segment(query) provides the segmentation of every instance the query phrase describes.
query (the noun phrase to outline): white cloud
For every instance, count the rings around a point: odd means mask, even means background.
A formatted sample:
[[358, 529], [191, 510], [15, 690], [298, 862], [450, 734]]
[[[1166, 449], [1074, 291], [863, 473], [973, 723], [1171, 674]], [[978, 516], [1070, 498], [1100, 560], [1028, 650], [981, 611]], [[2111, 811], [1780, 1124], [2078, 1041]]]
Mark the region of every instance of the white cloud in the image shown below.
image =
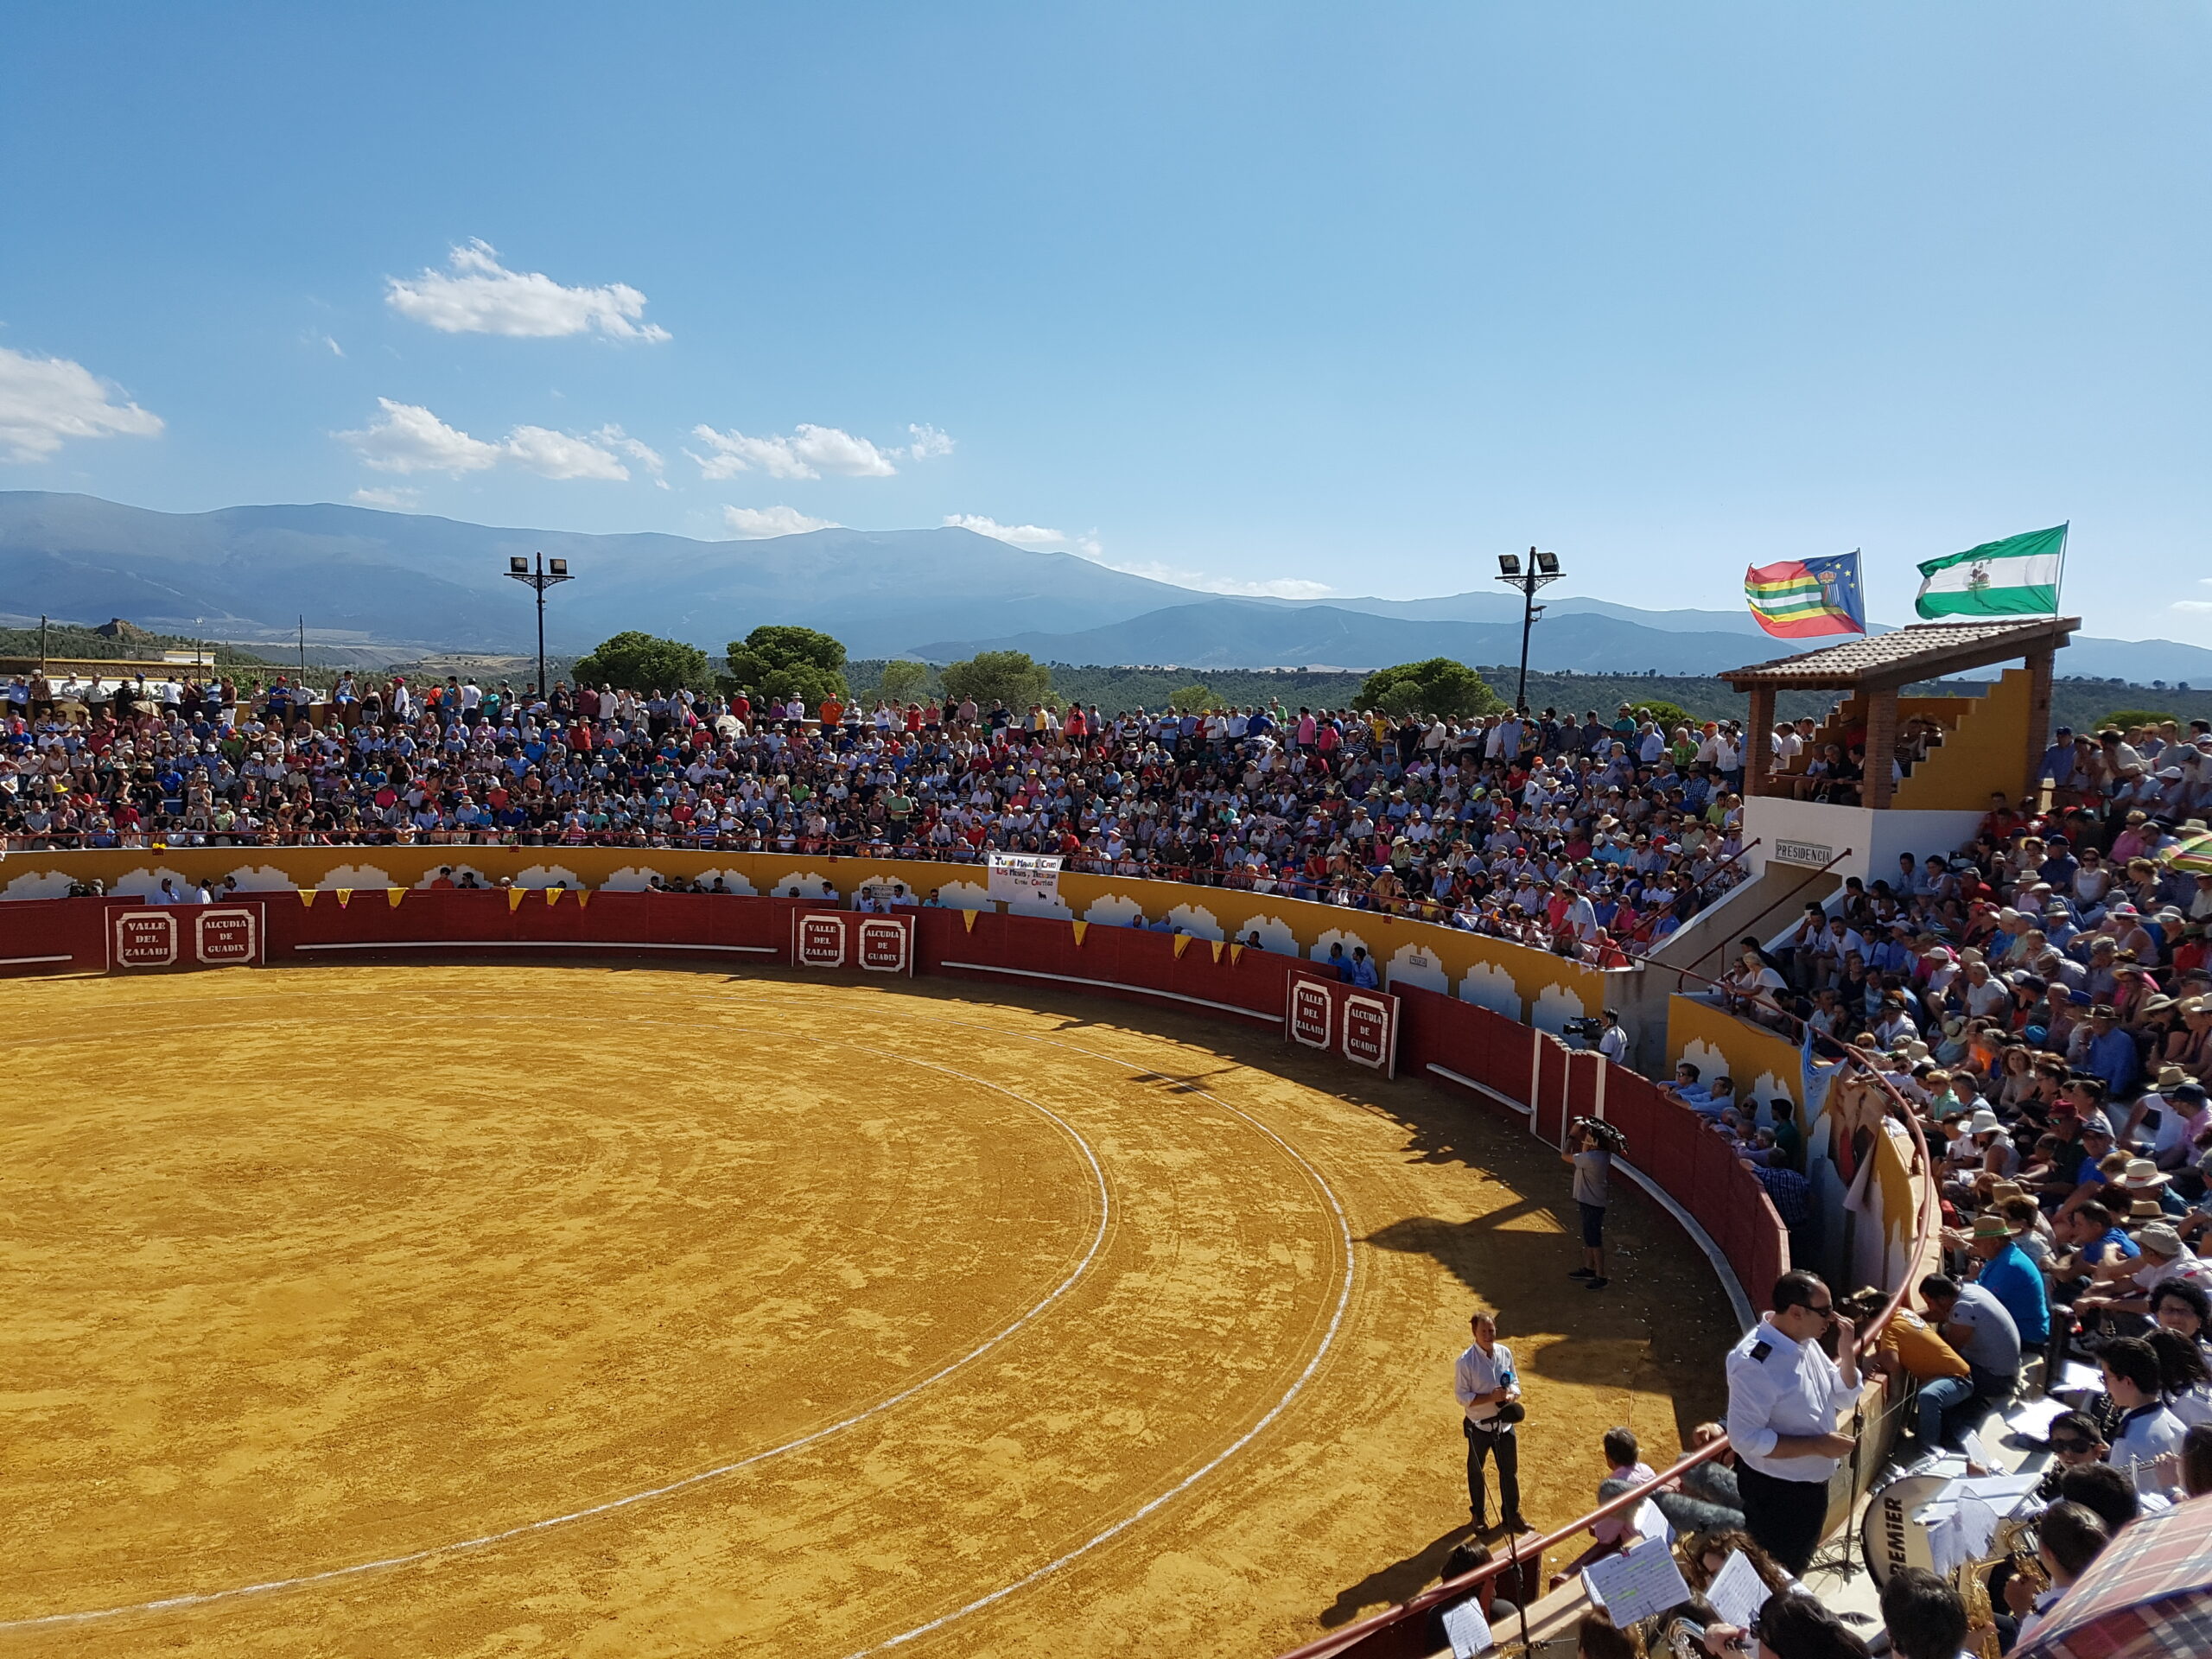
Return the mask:
[[[1155, 563], [1109, 563], [1108, 567], [1122, 572], [1205, 592], [1236, 596], [1262, 596], [1300, 600], [1319, 599], [1336, 591], [1330, 585], [1305, 579], [1279, 578], [1256, 582], [1222, 577]], [[1101, 563], [1109, 563], [1093, 554], [1085, 554]]]
[[71, 439], [158, 435], [165, 424], [73, 360], [36, 357], [0, 346], [0, 460], [23, 462], [43, 461]]
[[1263, 596], [1302, 600], [1320, 599], [1336, 591], [1327, 584], [1304, 579], [1278, 578], [1258, 582], [1220, 577], [1155, 563], [1138, 563], [1108, 561], [1096, 531], [1072, 537], [1055, 529], [1033, 524], [1007, 525], [984, 515], [953, 514], [944, 517], [944, 525], [967, 529], [1031, 550], [1065, 550], [1120, 572], [1204, 592], [1241, 596]]
[[414, 280], [388, 279], [387, 303], [400, 314], [440, 331], [538, 338], [567, 336], [594, 331], [619, 340], [660, 342], [671, 338], [664, 328], [639, 321], [647, 300], [641, 292], [621, 283], [601, 287], [565, 287], [543, 274], [512, 272], [500, 266], [495, 250], [480, 238], [451, 250], [449, 272], [427, 268]]
[[603, 427], [590, 435], [612, 449], [629, 456], [645, 467], [652, 478], [657, 486], [664, 490], [670, 487], [664, 476], [664, 461], [659, 454], [639, 440], [629, 437], [620, 425], [610, 424]]
[[382, 416], [362, 430], [341, 432], [336, 435], [356, 449], [368, 466], [377, 471], [402, 474], [438, 471], [454, 475], [491, 468], [500, 460], [499, 446], [476, 439], [441, 422], [429, 409], [378, 397]]
[[716, 452], [709, 457], [691, 456], [709, 481], [757, 469], [772, 477], [789, 480], [815, 480], [825, 473], [846, 477], [882, 477], [895, 474], [894, 458], [905, 453], [896, 448], [881, 449], [870, 442], [836, 429], [801, 423], [791, 435], [750, 436], [734, 429], [723, 433], [703, 424], [694, 427], [692, 435]]
[[429, 409], [378, 397], [381, 416], [362, 430], [340, 432], [334, 435], [352, 446], [372, 469], [400, 475], [439, 472], [455, 477], [509, 462], [548, 479], [626, 481], [631, 474], [606, 443], [608, 433], [616, 435], [612, 442], [629, 443], [612, 427], [588, 436], [579, 436], [535, 425], [518, 425], [498, 443], [480, 440], [442, 422]]
[[1034, 524], [1007, 525], [984, 515], [946, 514], [942, 523], [948, 527], [959, 527], [1020, 547], [1035, 550], [1062, 550], [1069, 546], [1069, 538], [1060, 531]]
[[2212, 601], [2177, 601], [2171, 603], [2171, 609], [2192, 613], [2212, 613]]
[[421, 491], [410, 487], [395, 486], [391, 487], [365, 487], [354, 490], [351, 498], [353, 502], [365, 506], [396, 511], [410, 510], [419, 500]]
[[724, 506], [723, 518], [734, 539], [762, 539], [840, 526], [833, 521], [810, 517], [788, 505], [778, 505], [762, 509]]
[[613, 454], [588, 437], [575, 436], [539, 426], [524, 425], [516, 427], [501, 446], [504, 454], [527, 470], [552, 480], [593, 479], [611, 481], [627, 480], [630, 472]]
[[956, 442], [948, 435], [929, 424], [910, 424], [908, 429], [912, 441], [907, 449], [908, 455], [918, 461], [941, 457], [952, 453]]
[[330, 353], [342, 359], [346, 355], [340, 345], [330, 334], [315, 330], [308, 330], [303, 336], [304, 342], [310, 345], [318, 345], [327, 349]]

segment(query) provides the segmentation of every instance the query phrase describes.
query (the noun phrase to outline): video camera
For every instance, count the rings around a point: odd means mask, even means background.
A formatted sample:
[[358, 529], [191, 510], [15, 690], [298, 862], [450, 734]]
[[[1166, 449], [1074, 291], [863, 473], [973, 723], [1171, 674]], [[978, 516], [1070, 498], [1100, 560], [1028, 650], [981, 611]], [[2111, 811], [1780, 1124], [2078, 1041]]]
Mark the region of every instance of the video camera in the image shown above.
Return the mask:
[[1563, 1021], [1562, 1034], [1576, 1038], [1593, 1046], [1602, 1039], [1608, 1027], [1608, 1022], [1600, 1017], [1592, 1016], [1578, 1016]]
[[1626, 1149], [1625, 1138], [1616, 1126], [1601, 1119], [1586, 1116], [1578, 1116], [1570, 1121], [1568, 1127], [1569, 1136], [1586, 1132], [1592, 1136], [1601, 1149], [1615, 1155], [1624, 1155]]

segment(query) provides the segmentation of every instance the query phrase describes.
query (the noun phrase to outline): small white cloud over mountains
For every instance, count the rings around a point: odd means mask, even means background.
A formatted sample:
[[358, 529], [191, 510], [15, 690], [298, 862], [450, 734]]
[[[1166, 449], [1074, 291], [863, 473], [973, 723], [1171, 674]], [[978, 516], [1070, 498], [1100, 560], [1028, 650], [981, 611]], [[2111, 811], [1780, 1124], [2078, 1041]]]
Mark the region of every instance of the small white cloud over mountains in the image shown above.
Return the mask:
[[163, 431], [162, 419], [136, 404], [78, 363], [67, 359], [38, 357], [0, 346], [0, 460], [26, 463], [48, 459], [70, 440], [123, 435], [153, 436]]
[[594, 332], [616, 340], [658, 343], [671, 338], [664, 328], [641, 321], [647, 298], [637, 289], [621, 283], [598, 287], [566, 287], [544, 274], [509, 271], [500, 264], [495, 250], [480, 238], [450, 251], [449, 271], [427, 268], [413, 279], [388, 278], [386, 302], [396, 312], [442, 332], [488, 334], [513, 337], [554, 338]]
[[1296, 600], [1313, 600], [1325, 597], [1337, 591], [1328, 584], [1305, 579], [1280, 578], [1260, 581], [1231, 579], [1156, 563], [1117, 563], [1109, 566], [1119, 571], [1201, 591], [1231, 596], [1262, 596]]
[[1033, 524], [1005, 524], [984, 515], [952, 514], [944, 517], [944, 525], [966, 529], [1030, 550], [1065, 550], [1120, 572], [1201, 591], [1236, 596], [1263, 596], [1302, 600], [1323, 598], [1334, 591], [1328, 584], [1302, 579], [1281, 578], [1256, 582], [1217, 577], [1157, 563], [1118, 563], [1107, 559], [1096, 532], [1071, 537], [1056, 529]]
[[1007, 525], [984, 515], [953, 514], [944, 516], [944, 525], [962, 528], [1018, 546], [1035, 550], [1058, 550], [1067, 548], [1068, 539], [1060, 531], [1033, 524]]
[[833, 521], [810, 517], [785, 505], [760, 509], [724, 506], [723, 518], [734, 539], [762, 539], [840, 526]]
[[561, 480], [580, 479], [622, 481], [632, 476], [610, 445], [621, 447], [657, 470], [660, 458], [612, 426], [589, 435], [575, 435], [535, 425], [518, 425], [500, 442], [482, 441], [444, 423], [426, 408], [378, 397], [381, 416], [363, 429], [337, 433], [372, 470], [402, 475], [440, 472], [455, 477], [509, 463], [543, 477]]
[[716, 480], [757, 470], [780, 480], [813, 480], [827, 475], [857, 478], [894, 476], [899, 461], [920, 461], [950, 454], [956, 441], [932, 426], [910, 425], [911, 445], [884, 447], [838, 429], [802, 423], [790, 435], [749, 435], [735, 429], [721, 431], [702, 423], [694, 427], [692, 435], [714, 453], [704, 456], [687, 451], [707, 480]]
[[391, 511], [410, 512], [418, 503], [421, 493], [418, 489], [404, 486], [360, 487], [353, 492], [351, 499], [357, 505]]

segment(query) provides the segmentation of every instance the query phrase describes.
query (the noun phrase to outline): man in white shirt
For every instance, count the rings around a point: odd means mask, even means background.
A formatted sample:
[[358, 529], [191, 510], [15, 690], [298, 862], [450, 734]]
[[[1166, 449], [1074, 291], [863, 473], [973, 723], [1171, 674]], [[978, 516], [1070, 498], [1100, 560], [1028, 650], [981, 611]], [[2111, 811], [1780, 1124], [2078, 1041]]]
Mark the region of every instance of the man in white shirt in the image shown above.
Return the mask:
[[1463, 1432], [1468, 1446], [1466, 1468], [1471, 1516], [1478, 1529], [1487, 1529], [1483, 1465], [1493, 1455], [1497, 1458], [1503, 1526], [1516, 1534], [1528, 1529], [1521, 1514], [1517, 1471], [1517, 1440], [1513, 1421], [1519, 1416], [1517, 1376], [1510, 1348], [1497, 1341], [1496, 1315], [1485, 1309], [1478, 1309], [1470, 1319], [1472, 1340], [1455, 1363], [1454, 1392], [1463, 1414]]
[[[1856, 1442], [1834, 1428], [1840, 1412], [1853, 1406], [1859, 1384], [1853, 1323], [1836, 1313], [1829, 1288], [1814, 1274], [1792, 1270], [1775, 1281], [1770, 1313], [1730, 1351], [1726, 1363], [1729, 1395], [1726, 1426], [1735, 1453], [1748, 1530], [1770, 1555], [1797, 1576], [1808, 1571], [1827, 1513], [1829, 1478]], [[1819, 1344], [1833, 1325], [1839, 1359], [1830, 1360]]]

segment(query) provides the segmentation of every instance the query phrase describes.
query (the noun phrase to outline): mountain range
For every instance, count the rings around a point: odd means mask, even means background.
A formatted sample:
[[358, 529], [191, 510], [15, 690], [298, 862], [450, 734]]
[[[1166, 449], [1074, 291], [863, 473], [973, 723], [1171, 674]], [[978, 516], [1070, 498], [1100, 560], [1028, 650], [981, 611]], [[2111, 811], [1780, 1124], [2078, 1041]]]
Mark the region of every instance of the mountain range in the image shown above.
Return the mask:
[[[91, 623], [122, 616], [149, 628], [252, 645], [291, 639], [302, 616], [312, 643], [387, 648], [394, 659], [435, 652], [518, 650], [535, 641], [531, 599], [519, 588], [503, 588], [511, 556], [566, 557], [578, 585], [554, 588], [545, 607], [548, 647], [572, 653], [626, 627], [683, 639], [715, 652], [762, 622], [799, 623], [835, 633], [855, 658], [906, 656], [947, 662], [982, 649], [1020, 649], [1046, 662], [1230, 667], [1324, 665], [1359, 670], [1440, 655], [1481, 664], [1515, 662], [1520, 649], [1521, 596], [1485, 591], [1407, 601], [1335, 597], [1313, 601], [1217, 596], [1113, 569], [1070, 554], [1027, 550], [958, 527], [870, 532], [837, 528], [762, 540], [709, 542], [658, 533], [608, 535], [504, 528], [339, 505], [238, 506], [201, 514], [166, 514], [77, 494], [0, 491], [0, 612]], [[1532, 669], [1703, 674], [1789, 653], [1793, 642], [1768, 639], [1744, 611], [1647, 611], [1592, 597], [1551, 601], [1530, 641]], [[2175, 642], [2075, 638], [2061, 670], [2075, 676], [2212, 684], [2212, 651]]]

